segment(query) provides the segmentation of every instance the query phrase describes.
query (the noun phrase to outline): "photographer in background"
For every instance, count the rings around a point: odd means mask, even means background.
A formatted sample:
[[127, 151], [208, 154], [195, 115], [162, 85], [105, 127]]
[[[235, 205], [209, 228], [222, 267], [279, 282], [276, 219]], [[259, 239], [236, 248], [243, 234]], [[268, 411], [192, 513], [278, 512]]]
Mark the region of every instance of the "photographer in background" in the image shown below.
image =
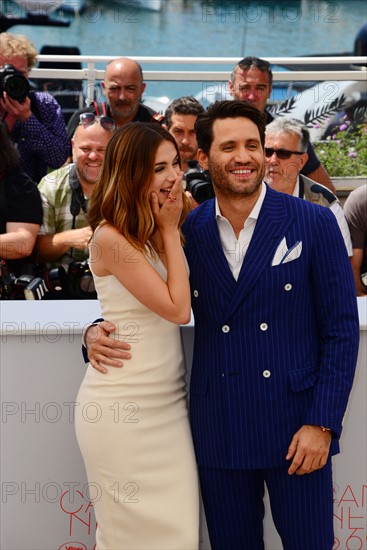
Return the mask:
[[183, 178], [187, 195], [190, 199], [191, 209], [195, 208], [202, 202], [214, 196], [214, 191], [208, 173], [202, 169], [197, 160], [197, 153], [198, 147], [196, 136], [195, 123], [199, 114], [205, 111], [204, 107], [193, 96], [184, 96], [174, 100], [167, 108], [165, 114], [165, 126], [176, 142], [180, 153], [184, 174]]
[[[256, 57], [245, 57], [236, 64], [233, 68], [229, 82], [229, 89], [233, 99], [235, 99], [248, 102], [258, 109], [266, 114], [267, 125], [275, 118], [266, 109], [267, 100], [271, 97], [272, 89], [273, 75], [269, 61]], [[335, 188], [328, 174], [318, 158], [310, 142], [307, 151], [308, 159], [302, 170], [302, 174], [315, 181], [325, 186], [335, 193]]]
[[[7, 269], [16, 275], [22, 275], [24, 261], [32, 252], [39, 228], [42, 223], [42, 206], [39, 192], [35, 183], [19, 167], [19, 155], [8, 135], [4, 124], [0, 122], [0, 259], [5, 260]], [[2, 272], [5, 266], [2, 262]]]
[[193, 96], [185, 96], [174, 100], [170, 104], [167, 108], [165, 114], [165, 125], [170, 134], [174, 137], [179, 149], [182, 162], [182, 167], [184, 172], [189, 168], [188, 161], [196, 160], [198, 147], [196, 137], [195, 124], [198, 114], [204, 112], [204, 108]]
[[[39, 185], [43, 206], [44, 220], [37, 239], [34, 251], [34, 257], [37, 261], [46, 263], [47, 269], [62, 265], [69, 274], [69, 282], [68, 297], [90, 297], [88, 288], [85, 288], [85, 294], [78, 295], [78, 288], [74, 291], [71, 279], [78, 279], [91, 274], [85, 262], [88, 257], [87, 246], [92, 233], [86, 219], [86, 214], [89, 198], [100, 173], [106, 147], [115, 129], [115, 122], [109, 117], [98, 117], [92, 113], [85, 113], [80, 115], [80, 120], [72, 141], [72, 153], [73, 163], [65, 166], [49, 174], [42, 179]], [[86, 277], [90, 283], [92, 277]]]
[[336, 195], [331, 190], [302, 174], [301, 171], [308, 159], [307, 153], [310, 142], [310, 135], [306, 126], [297, 119], [285, 117], [278, 117], [266, 126], [265, 149], [265, 180], [271, 187], [277, 191], [292, 195], [313, 203], [330, 208], [336, 218], [345, 243], [348, 256], [352, 257], [352, 246], [350, 234], [343, 210]]
[[80, 114], [85, 113], [92, 113], [96, 115], [107, 115], [113, 119], [118, 129], [131, 122], [155, 122], [162, 124], [164, 120], [163, 116], [157, 113], [146, 105], [143, 104], [143, 95], [147, 84], [143, 81], [143, 73], [141, 65], [137, 61], [123, 57], [110, 60], [106, 65], [104, 78], [102, 82], [102, 88], [105, 101], [99, 104], [95, 101], [87, 107], [77, 111], [73, 114], [68, 123], [67, 130], [69, 137], [72, 138], [79, 121]]
[[24, 169], [37, 184], [47, 172], [48, 168], [57, 168], [63, 165], [67, 159], [70, 146], [60, 105], [48, 92], [31, 92], [28, 77], [29, 72], [36, 63], [37, 52], [32, 42], [24, 36], [2, 32], [0, 36], [0, 117], [5, 123], [12, 140], [18, 147], [22, 164]]

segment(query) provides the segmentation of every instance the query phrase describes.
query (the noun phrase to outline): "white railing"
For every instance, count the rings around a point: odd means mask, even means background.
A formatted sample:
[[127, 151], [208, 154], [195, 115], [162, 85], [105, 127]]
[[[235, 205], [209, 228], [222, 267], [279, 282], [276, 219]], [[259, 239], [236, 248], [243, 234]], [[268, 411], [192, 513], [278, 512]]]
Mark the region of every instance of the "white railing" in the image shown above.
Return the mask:
[[[238, 57], [225, 57], [221, 58], [203, 57], [159, 57], [131, 56], [144, 67], [144, 81], [160, 81], [175, 82], [179, 81], [200, 82], [223, 82], [227, 81], [232, 67], [239, 61]], [[307, 70], [286, 71], [273, 70], [273, 81], [292, 82], [302, 81], [319, 82], [328, 80], [339, 81], [367, 81], [366, 61], [365, 57], [352, 56], [346, 57], [272, 57], [266, 58], [271, 64], [279, 66], [320, 65], [326, 67], [322, 70]], [[86, 101], [92, 101], [94, 97], [94, 89], [96, 81], [102, 80], [104, 75], [104, 68], [97, 70], [96, 65], [105, 64], [116, 56], [39, 55], [38, 60], [42, 62], [78, 62], [87, 66], [81, 69], [54, 69], [34, 68], [30, 74], [31, 78], [51, 78], [81, 80], [87, 82]], [[173, 69], [167, 70], [157, 69], [151, 70], [146, 67], [150, 65], [173, 65]], [[206, 65], [206, 70], [185, 70], [184, 65]], [[350, 66], [349, 70], [337, 70], [332, 67], [342, 65]], [[217, 69], [226, 65], [226, 71]]]

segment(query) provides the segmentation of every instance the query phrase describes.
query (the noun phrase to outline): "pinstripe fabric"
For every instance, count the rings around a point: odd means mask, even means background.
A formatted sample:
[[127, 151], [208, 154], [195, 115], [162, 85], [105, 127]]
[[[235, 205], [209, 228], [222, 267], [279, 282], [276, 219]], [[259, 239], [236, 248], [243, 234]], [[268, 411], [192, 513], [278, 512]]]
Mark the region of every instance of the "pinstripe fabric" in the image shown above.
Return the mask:
[[333, 518], [333, 499], [331, 458], [325, 466], [309, 475], [297, 476], [298, 475], [289, 476], [285, 468], [277, 468], [270, 470], [265, 470], [264, 475], [269, 494], [273, 519], [283, 544], [283, 550], [332, 550], [334, 541]]
[[[207, 201], [190, 215], [185, 225], [186, 246], [185, 251], [189, 262], [195, 329], [195, 342], [190, 393], [191, 422], [198, 463], [211, 468], [271, 468], [285, 465], [285, 455], [293, 434], [304, 424], [324, 425], [332, 428], [336, 437], [332, 440], [331, 455], [339, 451], [338, 441], [342, 428], [342, 420], [353, 378], [358, 348], [359, 327], [353, 276], [342, 237], [334, 216], [329, 210], [268, 189], [258, 221], [237, 282], [233, 278], [223, 254], [214, 217], [214, 201]], [[271, 263], [277, 247], [285, 235], [289, 247], [302, 240], [302, 255], [296, 260], [273, 267]]]
[[[333, 544], [331, 464], [306, 476], [288, 476], [285, 456], [293, 435], [304, 423], [331, 427], [334, 433], [330, 454], [338, 453], [342, 421], [353, 379], [358, 350], [359, 324], [353, 276], [343, 239], [334, 216], [330, 210], [268, 189], [237, 283], [233, 277], [222, 250], [214, 214], [214, 201], [208, 201], [192, 212], [185, 225], [186, 255], [189, 263], [192, 304], [195, 320], [195, 339], [190, 391], [191, 424], [201, 480], [203, 498], [213, 550], [263, 550], [263, 504], [264, 482], [268, 487], [274, 521], [286, 550], [331, 550]], [[275, 251], [285, 236], [289, 248], [302, 241], [301, 257], [287, 263], [271, 266]]]
[[264, 550], [263, 529], [264, 505], [263, 501], [264, 493], [264, 482], [261, 470], [254, 471], [248, 470], [217, 470], [199, 466], [199, 474], [201, 485], [201, 491], [212, 550]]
[[260, 550], [264, 550], [263, 529], [264, 506], [263, 501], [265, 482], [268, 489], [274, 522], [282, 541], [283, 550], [331, 550], [334, 542], [333, 523], [333, 501], [331, 471], [331, 459], [326, 466], [310, 475], [298, 476], [289, 476], [286, 468], [279, 468], [260, 470], [230, 470], [199, 467], [201, 490], [206, 512], [206, 517], [212, 550]]

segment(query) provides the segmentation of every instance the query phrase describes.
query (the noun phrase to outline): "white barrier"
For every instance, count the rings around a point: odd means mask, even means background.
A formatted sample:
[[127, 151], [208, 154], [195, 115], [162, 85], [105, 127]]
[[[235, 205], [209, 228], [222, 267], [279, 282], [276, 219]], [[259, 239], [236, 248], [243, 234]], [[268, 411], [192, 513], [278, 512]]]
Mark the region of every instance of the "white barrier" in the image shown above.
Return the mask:
[[[80, 352], [81, 331], [84, 325], [99, 316], [98, 301], [68, 302], [45, 302], [0, 302], [0, 335], [1, 397], [2, 409], [0, 439], [1, 467], [1, 548], [8, 550], [93, 550], [95, 523], [93, 512], [93, 500], [98, 498], [98, 486], [88, 486], [82, 461], [74, 434], [73, 414], [77, 392], [84, 373], [84, 366]], [[361, 339], [356, 377], [345, 419], [341, 454], [334, 459], [335, 523], [336, 538], [334, 550], [366, 550], [366, 511], [367, 489], [366, 474], [367, 452], [366, 432], [367, 308], [367, 298], [358, 298]], [[267, 504], [265, 523], [266, 549], [277, 550], [282, 548], [279, 538], [274, 529]], [[182, 328], [187, 366], [191, 365], [193, 325]], [[204, 522], [202, 522], [201, 550], [210, 548]]]
[[[171, 57], [131, 56], [144, 67], [144, 81], [188, 82], [208, 83], [207, 95], [213, 94], [213, 85], [216, 90], [219, 83], [226, 83], [233, 66], [239, 61], [239, 57]], [[365, 91], [365, 84], [367, 76], [364, 56], [326, 56], [324, 57], [266, 57], [267, 61], [276, 66], [273, 75], [273, 82], [314, 82], [335, 81], [334, 84], [340, 81], [358, 81], [362, 83], [361, 91]], [[84, 80], [86, 84], [86, 98], [89, 105], [95, 98], [95, 82], [104, 78], [104, 65], [116, 56], [64, 55], [42, 55], [37, 56], [38, 62], [57, 63], [63, 62], [70, 63], [81, 63], [85, 67], [81, 69], [71, 69], [33, 68], [30, 74], [31, 79], [38, 78], [71, 80]], [[186, 67], [200, 64], [205, 67], [193, 71]], [[335, 99], [329, 86], [329, 91], [327, 103]], [[277, 66], [290, 68], [294, 66], [297, 70], [277, 70]], [[167, 66], [172, 66], [168, 71], [161, 68]], [[149, 69], [152, 64], [154, 68]]]

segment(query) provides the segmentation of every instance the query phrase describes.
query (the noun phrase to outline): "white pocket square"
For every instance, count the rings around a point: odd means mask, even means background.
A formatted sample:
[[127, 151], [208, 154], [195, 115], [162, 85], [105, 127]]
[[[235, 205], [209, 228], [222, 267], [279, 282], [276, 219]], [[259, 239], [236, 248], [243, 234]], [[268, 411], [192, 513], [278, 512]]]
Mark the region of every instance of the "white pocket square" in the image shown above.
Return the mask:
[[288, 248], [285, 236], [280, 243], [276, 251], [272, 261], [272, 266], [276, 266], [282, 264], [295, 260], [300, 257], [302, 250], [302, 241], [297, 241], [292, 247]]

